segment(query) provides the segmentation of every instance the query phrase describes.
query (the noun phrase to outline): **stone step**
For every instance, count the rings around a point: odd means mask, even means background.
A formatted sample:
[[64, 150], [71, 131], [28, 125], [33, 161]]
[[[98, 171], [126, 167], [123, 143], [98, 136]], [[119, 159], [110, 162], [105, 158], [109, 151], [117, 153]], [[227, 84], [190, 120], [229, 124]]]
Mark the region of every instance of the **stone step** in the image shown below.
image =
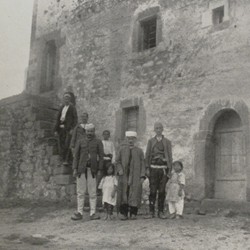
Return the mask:
[[76, 184], [74, 183], [69, 185], [68, 185], [64, 188], [67, 190], [65, 190], [67, 194], [71, 196], [76, 195]]
[[53, 130], [54, 127], [54, 123], [51, 121], [37, 121], [38, 125], [40, 129], [48, 129]]
[[57, 185], [69, 185], [74, 183], [75, 182], [75, 178], [71, 175], [65, 175], [59, 174], [61, 175], [56, 175], [55, 174], [54, 179]]
[[53, 123], [55, 123], [57, 115], [57, 113], [58, 111], [53, 109], [45, 108], [39, 108], [33, 107], [32, 110], [32, 112], [36, 114], [36, 120], [39, 121], [47, 121]]
[[58, 166], [60, 163], [60, 156], [58, 155], [52, 155], [50, 158], [50, 164], [53, 166], [58, 167]]
[[55, 175], [72, 175], [73, 172], [71, 167], [65, 166], [61, 166], [54, 168], [53, 173]]
[[52, 130], [48, 130], [42, 129], [44, 130], [39, 130], [37, 134], [39, 139], [44, 138], [51, 138], [53, 135], [53, 131]]
[[218, 199], [205, 199], [201, 201], [200, 211], [204, 212], [202, 213], [211, 212], [215, 212], [221, 210], [228, 210], [239, 213], [246, 214], [250, 214], [250, 202], [244, 201], [233, 201]]

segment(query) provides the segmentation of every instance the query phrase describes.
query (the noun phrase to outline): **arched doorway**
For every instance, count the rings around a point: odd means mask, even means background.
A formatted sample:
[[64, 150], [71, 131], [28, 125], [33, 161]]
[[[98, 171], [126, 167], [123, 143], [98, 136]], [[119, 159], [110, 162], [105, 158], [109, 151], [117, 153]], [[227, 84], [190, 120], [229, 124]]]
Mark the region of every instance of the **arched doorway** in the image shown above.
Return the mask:
[[216, 121], [214, 126], [213, 139], [215, 154], [214, 165], [215, 163], [214, 182], [214, 198], [220, 199], [233, 200], [237, 200], [246, 201], [246, 148], [245, 144], [246, 144], [244, 135], [243, 130], [242, 122], [238, 114], [233, 110], [226, 110], [218, 117]]
[[204, 111], [199, 123], [199, 130], [194, 136], [194, 145], [195, 149], [194, 162], [195, 180], [192, 189], [194, 197], [199, 200], [208, 198], [213, 199], [215, 198], [223, 200], [250, 201], [250, 114], [249, 109], [244, 101], [231, 97], [232, 98], [212, 101]]

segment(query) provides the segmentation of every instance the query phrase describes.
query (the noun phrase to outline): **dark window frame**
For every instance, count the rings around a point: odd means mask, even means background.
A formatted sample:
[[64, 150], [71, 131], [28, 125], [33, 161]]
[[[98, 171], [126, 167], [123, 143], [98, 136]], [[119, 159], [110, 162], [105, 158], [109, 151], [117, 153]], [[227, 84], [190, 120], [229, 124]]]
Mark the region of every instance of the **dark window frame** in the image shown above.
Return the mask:
[[140, 42], [139, 49], [140, 47], [142, 51], [147, 50], [153, 48], [157, 46], [157, 17], [156, 15], [140, 21], [140, 35], [139, 44]]
[[[123, 130], [122, 134], [123, 136], [123, 140], [125, 137], [125, 132], [129, 130], [130, 130], [134, 131], [138, 133], [139, 129], [139, 115], [140, 109], [139, 111], [139, 106], [133, 106], [129, 107], [123, 108], [123, 122], [124, 120], [123, 126]], [[135, 117], [135, 127], [133, 126], [131, 126], [131, 120], [128, 120], [132, 118], [128, 116], [133, 116], [132, 112], [136, 112]], [[133, 120], [132, 121], [133, 123]]]
[[[140, 55], [140, 52], [147, 52], [147, 51], [155, 49], [162, 40], [162, 20], [161, 16], [160, 7], [159, 6], [155, 6], [147, 9], [139, 13], [138, 13], [133, 26], [132, 32], [132, 52], [134, 52], [138, 55]], [[156, 27], [154, 32], [155, 34], [155, 43], [153, 47], [147, 49], [147, 46], [143, 45], [143, 27], [142, 27], [147, 21], [154, 19], [156, 23]]]
[[40, 93], [44, 93], [47, 92], [54, 90], [56, 77], [56, 73], [57, 69], [56, 70], [57, 64], [57, 48], [56, 41], [54, 40], [50, 40], [46, 42], [45, 47], [43, 60], [42, 67], [41, 78]]
[[218, 25], [224, 22], [225, 12], [225, 7], [223, 4], [222, 6], [215, 8], [212, 10], [212, 22], [214, 26], [217, 25]]

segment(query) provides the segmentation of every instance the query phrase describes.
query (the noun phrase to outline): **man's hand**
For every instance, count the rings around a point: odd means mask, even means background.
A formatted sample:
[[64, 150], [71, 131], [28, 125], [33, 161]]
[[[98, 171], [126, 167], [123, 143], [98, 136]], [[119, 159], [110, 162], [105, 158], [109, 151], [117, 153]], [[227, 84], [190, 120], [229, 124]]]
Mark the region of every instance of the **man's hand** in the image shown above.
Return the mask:
[[123, 175], [123, 171], [121, 170], [120, 169], [117, 173], [119, 177], [120, 176]]
[[111, 194], [111, 197], [114, 198], [116, 193], [116, 190], [114, 189]]
[[56, 130], [54, 133], [54, 136], [58, 136], [58, 132]]
[[97, 171], [97, 176], [101, 176], [102, 175], [102, 171], [100, 170]]
[[78, 174], [77, 169], [74, 169], [73, 173], [73, 177], [76, 177], [74, 178], [78, 177]]
[[69, 133], [71, 136], [73, 134], [73, 130], [70, 130]]
[[146, 175], [149, 179], [150, 175], [150, 169], [148, 167], [146, 170]]
[[155, 155], [153, 159], [158, 159], [163, 157], [159, 155], [156, 155], [156, 157]]

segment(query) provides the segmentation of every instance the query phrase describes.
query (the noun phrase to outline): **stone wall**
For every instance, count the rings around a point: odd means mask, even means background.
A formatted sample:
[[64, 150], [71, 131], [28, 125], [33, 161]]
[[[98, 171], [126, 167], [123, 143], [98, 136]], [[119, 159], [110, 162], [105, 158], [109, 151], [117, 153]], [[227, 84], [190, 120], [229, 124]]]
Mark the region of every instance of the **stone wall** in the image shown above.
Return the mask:
[[[42, 84], [39, 77], [44, 43], [50, 39], [56, 40], [58, 45], [59, 63], [54, 94], [60, 97], [65, 88], [71, 88], [77, 96], [77, 107], [79, 112], [88, 111], [90, 115], [90, 120], [96, 124], [98, 133], [108, 128], [112, 131], [112, 137], [118, 145], [121, 139], [120, 127], [122, 122], [122, 103], [127, 102], [133, 103], [140, 99], [140, 107], [146, 111], [142, 118], [145, 127], [140, 135], [139, 144], [145, 149], [147, 139], [153, 135], [153, 123], [158, 120], [163, 122], [165, 129], [165, 135], [172, 141], [174, 159], [182, 159], [188, 179], [188, 184], [195, 183], [194, 154], [194, 136], [199, 130], [200, 120], [209, 104], [222, 98], [229, 100], [236, 98], [243, 100], [247, 103], [250, 96], [249, 80], [250, 76], [250, 35], [247, 31], [250, 23], [249, 11], [250, 5], [249, 1], [223, 0], [208, 1], [204, 0], [118, 0], [71, 1], [37, 0], [36, 28], [34, 32], [27, 86], [29, 92], [39, 94], [39, 85]], [[137, 38], [138, 17], [148, 15], [158, 7], [158, 13], [161, 30], [161, 36], [158, 40], [157, 47], [146, 51], [138, 52], [133, 48]], [[216, 26], [212, 25], [211, 8], [219, 3], [226, 4], [225, 22]]]
[[0, 150], [0, 199], [12, 198], [29, 199], [36, 200], [40, 199], [45, 200], [59, 200], [72, 198], [71, 186], [66, 187], [57, 184], [58, 175], [56, 175], [59, 169], [57, 165], [58, 163], [58, 157], [56, 147], [49, 144], [49, 138], [51, 138], [52, 132], [51, 128], [54, 120], [54, 116], [57, 110], [53, 106], [53, 102], [41, 97], [23, 94], [4, 99], [0, 101], [0, 139], [1, 143]]

